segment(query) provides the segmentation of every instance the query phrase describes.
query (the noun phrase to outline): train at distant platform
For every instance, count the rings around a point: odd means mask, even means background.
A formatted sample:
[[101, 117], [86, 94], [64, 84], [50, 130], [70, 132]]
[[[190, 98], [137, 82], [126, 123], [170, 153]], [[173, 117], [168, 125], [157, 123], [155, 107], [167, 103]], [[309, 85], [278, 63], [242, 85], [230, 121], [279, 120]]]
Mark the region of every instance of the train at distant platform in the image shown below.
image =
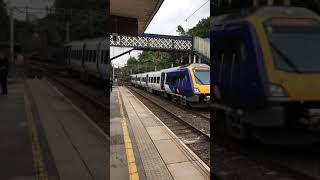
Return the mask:
[[79, 74], [82, 80], [87, 80], [91, 77], [97, 78], [101, 80], [108, 80], [109, 74], [108, 67], [110, 66], [109, 59], [109, 41], [105, 38], [98, 38], [96, 39], [92, 39], [80, 41], [73, 41], [68, 43], [64, 45], [64, 54], [68, 69], [72, 72], [75, 72]]

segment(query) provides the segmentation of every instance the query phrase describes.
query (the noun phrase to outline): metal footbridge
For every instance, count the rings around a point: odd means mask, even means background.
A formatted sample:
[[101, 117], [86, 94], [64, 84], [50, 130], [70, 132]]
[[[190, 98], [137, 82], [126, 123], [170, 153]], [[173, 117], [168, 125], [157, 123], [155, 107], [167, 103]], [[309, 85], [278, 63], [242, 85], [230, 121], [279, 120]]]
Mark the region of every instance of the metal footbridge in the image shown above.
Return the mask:
[[110, 47], [123, 47], [132, 48], [132, 49], [113, 58], [111, 60], [116, 58], [120, 56], [133, 50], [145, 50], [154, 51], [175, 52], [183, 52], [188, 53], [193, 56], [195, 62], [197, 58], [201, 63], [201, 60], [210, 61], [210, 41], [208, 38], [204, 39], [199, 37], [172, 36], [165, 35], [148, 34], [141, 35], [134, 36], [128, 35], [110, 35]]

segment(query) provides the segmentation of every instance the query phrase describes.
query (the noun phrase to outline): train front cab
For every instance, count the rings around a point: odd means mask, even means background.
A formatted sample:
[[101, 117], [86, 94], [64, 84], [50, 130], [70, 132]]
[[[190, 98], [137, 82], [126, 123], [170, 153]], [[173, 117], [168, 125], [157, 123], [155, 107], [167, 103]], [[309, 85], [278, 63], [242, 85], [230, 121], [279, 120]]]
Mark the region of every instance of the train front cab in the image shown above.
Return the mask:
[[222, 25], [217, 24], [212, 28], [211, 41], [213, 52], [211, 77], [214, 83], [212, 85], [214, 90], [212, 104], [217, 113], [221, 109], [224, 114], [223, 123], [226, 130], [231, 136], [241, 139], [245, 138], [254, 131], [264, 129], [273, 129], [270, 134], [285, 133], [311, 133], [311, 129], [317, 129], [319, 126], [319, 116], [316, 115], [317, 111], [311, 111], [315, 108], [320, 108], [320, 72], [319, 49], [316, 43], [320, 42], [320, 27], [319, 18], [283, 17], [271, 17], [250, 17], [245, 20], [227, 23]]
[[197, 103], [202, 104], [209, 104], [210, 98], [210, 68], [208, 65], [202, 64], [193, 64], [188, 67], [189, 71], [190, 74], [192, 78], [191, 78], [194, 94], [197, 98]]
[[180, 97], [180, 102], [185, 105], [196, 106], [200, 106], [207, 105], [209, 101], [210, 88], [210, 84], [209, 67], [206, 65], [194, 64], [187, 67], [182, 67], [176, 70], [172, 71], [166, 72], [166, 78], [165, 76], [166, 81], [164, 85], [163, 85], [167, 92], [172, 94], [172, 96]]

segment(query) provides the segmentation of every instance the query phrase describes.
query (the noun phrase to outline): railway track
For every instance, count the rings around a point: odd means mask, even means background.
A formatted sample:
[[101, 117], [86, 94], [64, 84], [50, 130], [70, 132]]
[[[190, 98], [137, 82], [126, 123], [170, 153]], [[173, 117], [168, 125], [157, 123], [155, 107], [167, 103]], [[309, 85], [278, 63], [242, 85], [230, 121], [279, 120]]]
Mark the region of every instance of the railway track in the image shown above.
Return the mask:
[[109, 104], [109, 96], [106, 95], [107, 91], [102, 90], [91, 86], [85, 85], [76, 79], [70, 78], [67, 74], [62, 68], [57, 72], [57, 68], [49, 69], [47, 65], [42, 66], [43, 65], [39, 64], [31, 64], [31, 68], [46, 76], [49, 81], [50, 82], [57, 86], [60, 91], [69, 98], [88, 115], [101, 130], [108, 135], [110, 135], [110, 124], [108, 118], [108, 113], [107, 112]]
[[[301, 148], [266, 147], [258, 145], [258, 147], [253, 147], [252, 144], [242, 143], [235, 142], [229, 139], [224, 139], [218, 140], [215, 136], [215, 144], [213, 150], [214, 158], [212, 171], [215, 173], [216, 179], [231, 180], [253, 180], [257, 179], [266, 180], [272, 179], [295, 180], [315, 180], [320, 179], [320, 160], [317, 155], [320, 150], [320, 146], [312, 146]], [[209, 166], [210, 162], [210, 128], [210, 122], [206, 112], [200, 112], [181, 107], [177, 107], [176, 104], [169, 106], [170, 102], [159, 97], [145, 92], [141, 90], [130, 87], [128, 88], [157, 116], [196, 154]], [[52, 71], [37, 64], [37, 68], [42, 70], [51, 81], [57, 85], [61, 91], [83, 108], [84, 110], [105, 133], [109, 134], [109, 122], [106, 118], [106, 111], [108, 104], [108, 99], [101, 100], [102, 94], [106, 97], [104, 93], [99, 94], [94, 89], [79, 88], [82, 83], [64, 76], [64, 72], [57, 76], [53, 71], [58, 71], [53, 69]]]
[[[209, 166], [210, 164], [210, 132], [204, 130], [194, 125], [190, 120], [194, 116], [190, 116], [191, 112], [188, 112], [188, 114], [180, 115], [176, 113], [177, 109], [167, 106], [165, 107], [155, 99], [153, 99], [150, 95], [143, 93], [137, 89], [130, 86], [127, 86], [131, 91], [134, 94], [167, 126], [172, 132], [176, 134], [179, 139], [183, 142]], [[197, 116], [197, 118], [202, 118], [203, 121], [208, 121], [207, 119], [205, 120], [201, 116]], [[180, 109], [180, 111], [186, 111], [181, 109]]]

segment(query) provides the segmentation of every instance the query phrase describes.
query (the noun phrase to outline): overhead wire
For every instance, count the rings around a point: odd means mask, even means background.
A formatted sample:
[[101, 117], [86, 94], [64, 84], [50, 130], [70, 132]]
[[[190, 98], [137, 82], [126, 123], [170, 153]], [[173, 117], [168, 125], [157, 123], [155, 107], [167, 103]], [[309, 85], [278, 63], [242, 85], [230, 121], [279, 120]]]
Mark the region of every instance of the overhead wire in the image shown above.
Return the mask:
[[[182, 21], [178, 24], [180, 24], [184, 22], [187, 22], [188, 20], [189, 19], [195, 14], [203, 7], [209, 2], [211, 1], [209, 0], [208, 0], [204, 3], [198, 8], [190, 15]], [[169, 30], [167, 34], [171, 34], [172, 32], [172, 31], [176, 30], [177, 27], [172, 28], [170, 31]]]

